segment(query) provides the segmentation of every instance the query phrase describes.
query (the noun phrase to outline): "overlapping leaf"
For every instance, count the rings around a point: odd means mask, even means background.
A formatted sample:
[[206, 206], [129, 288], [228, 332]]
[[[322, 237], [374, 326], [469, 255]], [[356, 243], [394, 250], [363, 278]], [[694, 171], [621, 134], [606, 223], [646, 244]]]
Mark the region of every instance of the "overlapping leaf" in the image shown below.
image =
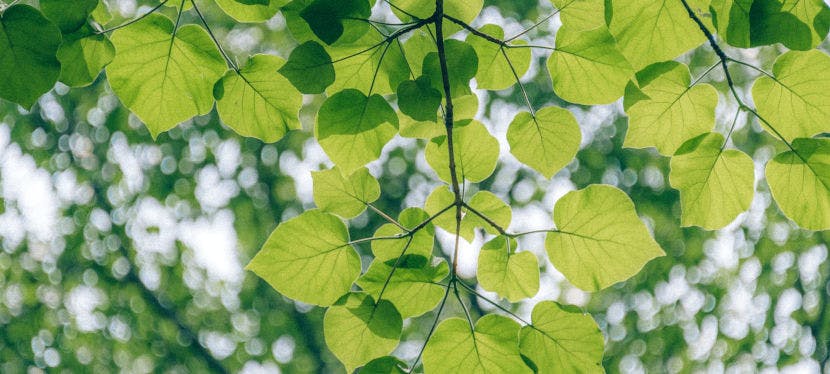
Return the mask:
[[489, 291], [495, 292], [500, 296], [506, 298], [511, 302], [516, 302], [523, 299], [533, 297], [539, 290], [539, 267], [537, 258], [531, 251], [516, 252], [517, 246], [515, 239], [498, 236], [485, 244], [481, 249], [478, 260], [477, 279], [482, 288]]
[[[500, 90], [508, 88], [517, 83], [517, 80], [525, 74], [530, 66], [531, 52], [530, 48], [506, 48], [478, 36], [470, 34], [465, 40], [474, 49], [478, 59], [479, 65], [475, 77], [479, 89]], [[481, 27], [479, 31], [499, 40], [504, 39], [504, 31], [499, 25], [489, 24]], [[522, 41], [518, 41], [514, 44], [522, 44]]]
[[808, 52], [793, 51], [785, 53], [777, 58], [773, 68], [773, 76], [762, 76], [755, 81], [752, 90], [752, 95], [760, 115], [780, 134], [789, 141], [799, 137], [808, 137], [828, 131], [830, 122], [830, 93], [827, 89], [830, 84], [830, 56], [818, 50], [806, 51]]
[[563, 306], [553, 301], [542, 301], [535, 306], [532, 313], [532, 326], [524, 326], [521, 331], [520, 345], [522, 354], [531, 360], [537, 368], [539, 373], [604, 373], [602, 366], [604, 339], [596, 323], [590, 316], [579, 311], [572, 307]]
[[197, 25], [175, 26], [169, 18], [159, 14], [151, 14], [134, 24], [113, 33], [112, 41], [116, 48], [116, 56], [107, 69], [107, 77], [111, 87], [126, 106], [144, 122], [154, 138], [193, 116], [208, 113], [214, 105], [213, 90], [214, 84], [226, 72], [226, 65], [221, 55], [206, 31]]
[[484, 373], [488, 372], [497, 373], [532, 373], [520, 356], [518, 346], [518, 335], [520, 327], [515, 321], [499, 315], [489, 314], [478, 319], [473, 332], [466, 320], [459, 318], [449, 318], [440, 323], [426, 346], [423, 356], [424, 371], [428, 373]]
[[380, 186], [376, 179], [372, 176], [366, 168], [360, 168], [349, 175], [343, 175], [339, 168], [335, 167], [327, 170], [312, 172], [314, 201], [322, 211], [333, 213], [347, 219], [356, 217], [366, 210], [366, 206], [380, 197]]
[[[509, 206], [491, 192], [487, 191], [479, 191], [466, 203], [477, 212], [487, 217], [493, 223], [504, 229], [509, 226], [512, 218], [512, 212]], [[469, 241], [474, 240], [475, 228], [483, 228], [492, 235], [499, 233], [491, 224], [466, 208], [462, 208], [462, 218], [459, 229], [459, 235]], [[431, 215], [439, 214], [445, 207], [454, 203], [454, 195], [447, 185], [436, 188], [428, 197], [424, 209]], [[433, 221], [435, 225], [451, 233], [456, 233], [456, 209], [448, 209], [436, 217]]]
[[217, 101], [216, 107], [221, 120], [240, 135], [254, 137], [267, 142], [274, 142], [282, 138], [288, 131], [300, 129], [299, 112], [302, 102], [301, 95], [286, 78], [276, 73], [286, 62], [277, 56], [265, 55], [254, 55], [248, 62], [246, 66], [239, 70], [230, 69], [214, 86], [214, 96]]
[[[394, 224], [390, 223], [383, 225], [376, 230], [374, 237], [379, 238], [387, 238], [382, 240], [374, 240], [371, 245], [371, 248], [376, 260], [383, 261], [395, 260], [406, 254], [426, 258], [431, 258], [434, 244], [434, 227], [432, 223], [428, 223], [421, 229], [408, 236], [402, 236], [406, 232]], [[431, 216], [421, 208], [410, 207], [402, 211], [399, 215], [397, 222], [409, 230], [413, 230], [427, 220]], [[401, 236], [400, 238], [394, 239], [389, 238], [396, 236]]]
[[327, 346], [342, 363], [346, 366], [347, 372], [352, 372], [357, 367], [367, 363], [373, 359], [387, 355], [392, 352], [399, 342], [402, 326], [402, 318], [393, 305], [385, 300], [381, 300], [376, 303], [371, 296], [361, 293], [350, 293], [339, 300], [327, 310], [323, 323], [324, 334]]
[[[464, 179], [474, 182], [479, 182], [490, 176], [495, 169], [499, 154], [499, 145], [497, 140], [492, 136], [484, 125], [477, 121], [467, 121], [457, 122], [453, 128], [454, 155], [458, 180]], [[448, 182], [452, 181], [449, 166], [449, 154], [446, 136], [441, 136], [433, 139], [426, 147], [425, 154], [427, 162], [436, 172], [441, 180]]]
[[[714, 125], [716, 108], [718, 101], [717, 91], [709, 84], [697, 84], [690, 87], [691, 79], [688, 67], [683, 64], [671, 61], [652, 65], [637, 74], [639, 89], [638, 93], [646, 96], [632, 104], [626, 110], [629, 117], [629, 126], [623, 146], [633, 148], [656, 147], [661, 154], [671, 155], [687, 140], [711, 130]], [[627, 97], [634, 90], [630, 85], [626, 93]]]
[[[442, 260], [436, 265], [429, 264], [427, 258], [416, 255], [406, 255], [401, 260], [395, 259], [384, 261], [375, 260], [366, 272], [357, 282], [362, 289], [376, 299], [380, 297], [391, 302], [400, 313], [403, 318], [417, 317], [435, 308], [439, 303], [445, 293], [446, 288], [438, 283], [446, 278], [449, 273], [449, 268], [446, 262]], [[384, 295], [379, 295], [382, 290]]]

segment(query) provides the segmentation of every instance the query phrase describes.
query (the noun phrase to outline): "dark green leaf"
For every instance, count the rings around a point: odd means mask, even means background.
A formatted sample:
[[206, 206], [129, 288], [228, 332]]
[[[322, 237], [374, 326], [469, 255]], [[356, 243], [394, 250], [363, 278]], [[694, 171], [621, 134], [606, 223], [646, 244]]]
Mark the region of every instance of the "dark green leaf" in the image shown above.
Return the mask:
[[301, 92], [307, 94], [316, 94], [323, 93], [327, 87], [331, 85], [335, 79], [335, 72], [333, 67], [331, 58], [324, 48], [318, 43], [313, 41], [308, 41], [298, 46], [292, 51], [286, 64], [278, 70], [283, 75]]
[[62, 33], [68, 34], [76, 31], [85, 24], [89, 16], [98, 4], [99, 0], [40, 0], [40, 8], [44, 15], [55, 23], [60, 29]]
[[442, 97], [441, 92], [436, 89], [431, 85], [431, 79], [427, 76], [422, 76], [413, 81], [409, 80], [405, 81], [400, 84], [397, 89], [398, 103], [401, 112], [418, 121], [435, 121], [437, 118], [437, 111], [441, 103]]

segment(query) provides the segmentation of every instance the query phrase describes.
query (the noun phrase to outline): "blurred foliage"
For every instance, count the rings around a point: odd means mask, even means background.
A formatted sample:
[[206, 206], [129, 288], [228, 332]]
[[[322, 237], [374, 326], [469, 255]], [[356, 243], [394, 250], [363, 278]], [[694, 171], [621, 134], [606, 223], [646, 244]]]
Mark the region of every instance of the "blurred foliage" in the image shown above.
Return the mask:
[[[336, 372], [343, 368], [323, 346], [321, 310], [287, 300], [242, 267], [254, 255], [277, 223], [311, 207], [309, 172], [329, 164], [307, 132], [293, 132], [274, 145], [240, 137], [220, 124], [214, 111], [163, 134], [154, 142], [145, 128], [120, 105], [102, 77], [88, 88], [70, 90], [60, 84], [29, 113], [5, 101], [0, 105], [0, 373], [36, 372], [56, 367], [67, 372], [256, 372]], [[604, 366], [608, 372], [773, 371], [787, 367], [812, 371], [826, 365], [830, 328], [827, 250], [830, 233], [802, 231], [781, 214], [761, 179], [750, 211], [722, 230], [712, 232], [679, 226], [679, 193], [668, 186], [668, 159], [651, 150], [622, 149], [626, 121], [619, 106], [575, 107], [553, 97], [542, 54], [534, 54], [534, 67], [524, 79], [533, 105], [556, 104], [572, 109], [587, 135], [577, 159], [550, 181], [505, 157], [494, 175], [481, 184], [525, 212], [547, 212], [562, 191], [595, 183], [615, 184], [629, 194], [667, 256], [650, 262], [635, 278], [591, 296], [572, 287], [544, 260], [541, 294], [516, 310], [523, 316], [542, 298], [579, 305], [593, 314], [607, 338]], [[422, 203], [436, 180], [415, 140], [403, 140], [387, 148], [382, 159], [371, 167], [384, 189], [377, 207], [393, 216], [406, 206]], [[205, 14], [235, 56], [264, 51], [283, 55], [293, 43], [280, 15], [263, 25], [235, 23], [212, 5]], [[548, 2], [487, 0], [483, 23], [502, 23], [509, 35], [552, 13]], [[753, 157], [758, 170], [782, 146], [742, 114], [733, 137], [740, 149]], [[517, 88], [483, 94], [482, 120], [499, 134], [524, 101]], [[722, 78], [710, 77], [719, 91], [718, 129], [726, 129], [735, 111]], [[427, 314], [403, 326], [412, 339], [398, 349], [417, 354], [422, 333], [435, 316]], [[682, 57], [696, 77], [716, 61], [710, 50], [701, 48]], [[777, 46], [730, 52], [768, 68], [780, 51]], [[128, 0], [106, 1], [116, 17], [127, 18], [155, 4]], [[352, 237], [368, 237], [382, 222], [380, 217], [365, 213], [351, 222]], [[744, 93], [756, 75], [750, 70], [738, 70], [737, 84]], [[553, 27], [544, 26], [530, 33], [531, 39], [551, 43]], [[302, 112], [306, 129], [320, 100], [316, 97]], [[493, 310], [481, 301], [474, 313]], [[223, 245], [231, 251], [208, 253]]]

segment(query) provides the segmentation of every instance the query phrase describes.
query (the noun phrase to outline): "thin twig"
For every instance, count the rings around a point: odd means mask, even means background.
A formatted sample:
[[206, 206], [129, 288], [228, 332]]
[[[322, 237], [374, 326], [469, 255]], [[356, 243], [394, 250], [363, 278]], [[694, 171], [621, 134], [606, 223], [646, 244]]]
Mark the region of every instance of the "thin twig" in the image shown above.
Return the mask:
[[117, 30], [130, 25], [139, 21], [156, 11], [166, 4], [170, 0], [165, 0], [147, 12], [138, 17], [123, 24], [107, 29], [96, 32], [96, 35], [104, 34], [110, 32]]

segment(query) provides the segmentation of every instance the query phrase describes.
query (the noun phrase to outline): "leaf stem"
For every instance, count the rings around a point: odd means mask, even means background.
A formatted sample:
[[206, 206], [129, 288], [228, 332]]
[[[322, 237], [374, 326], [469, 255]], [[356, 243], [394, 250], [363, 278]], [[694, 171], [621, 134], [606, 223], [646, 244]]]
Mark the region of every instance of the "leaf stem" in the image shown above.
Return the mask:
[[390, 223], [407, 232], [411, 231], [405, 227], [396, 220], [384, 212], [379, 209], [371, 203], [365, 203], [367, 207], [378, 215], [383, 218]]
[[151, 14], [155, 12], [167, 3], [170, 0], [163, 0], [162, 2], [147, 12], [136, 18], [120, 25], [107, 29], [96, 32], [96, 35], [104, 34], [110, 32], [126, 27], [141, 20]]
[[456, 279], [453, 274], [440, 303], [436, 313], [434, 321], [427, 335], [416, 359], [413, 363], [408, 372], [410, 374], [414, 371], [418, 363], [421, 359], [425, 349], [437, 326], [444, 308], [451, 289]]
[[231, 60], [212, 31], [205, 18], [199, 9], [194, 0], [190, 0], [191, 3], [199, 18], [205, 27], [209, 35], [216, 46], [225, 60], [229, 68], [233, 69], [236, 73], [240, 73], [238, 66]]

